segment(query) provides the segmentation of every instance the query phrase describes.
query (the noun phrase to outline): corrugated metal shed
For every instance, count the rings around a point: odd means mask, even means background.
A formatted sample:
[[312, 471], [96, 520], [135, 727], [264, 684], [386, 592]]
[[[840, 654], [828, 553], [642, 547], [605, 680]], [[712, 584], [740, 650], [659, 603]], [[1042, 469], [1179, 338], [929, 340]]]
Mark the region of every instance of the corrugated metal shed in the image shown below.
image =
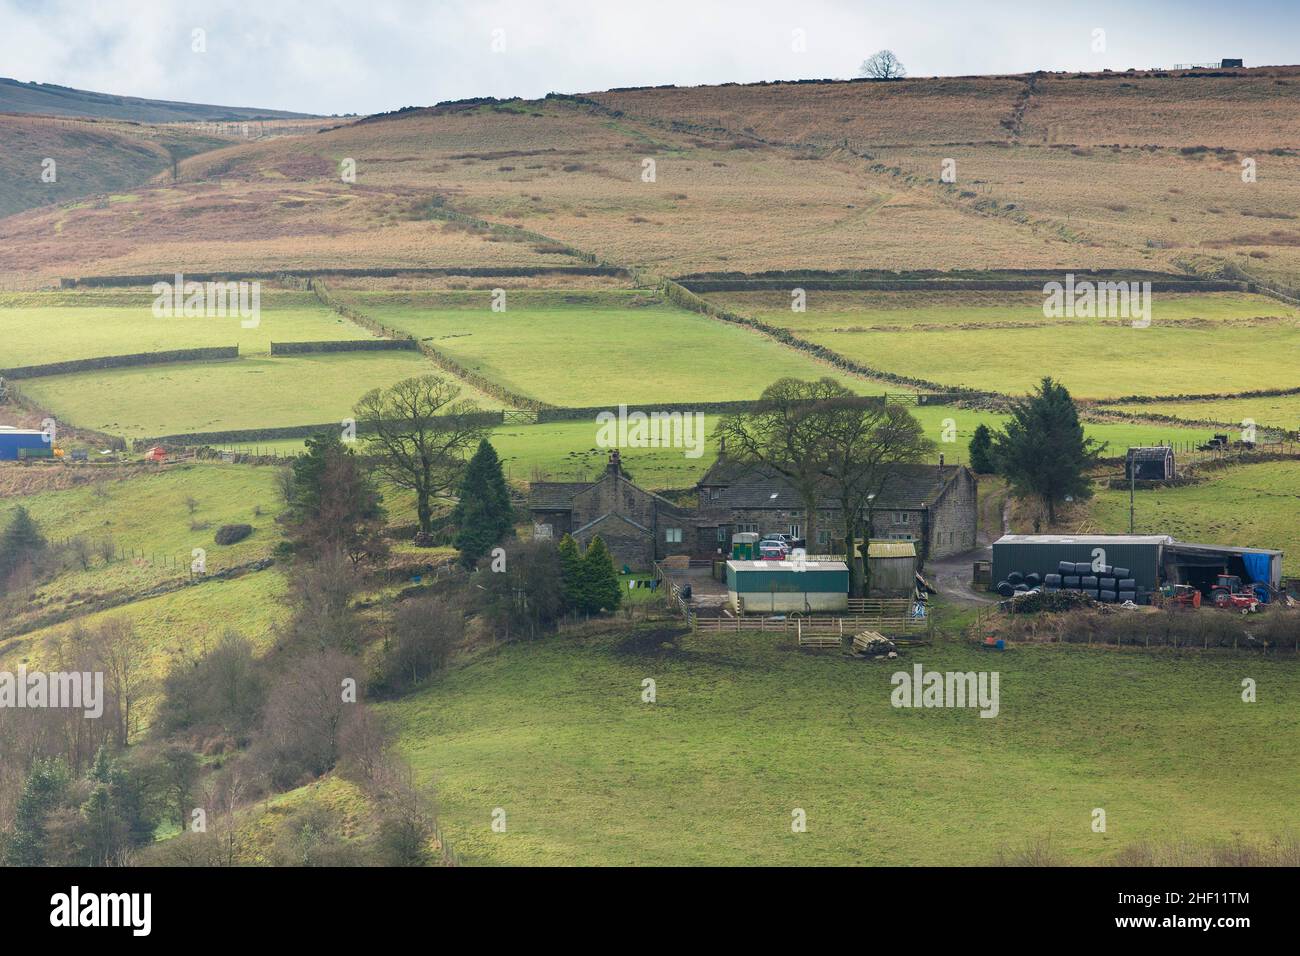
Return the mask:
[[21, 449], [49, 449], [49, 443], [42, 431], [30, 429], [21, 429], [10, 426], [0, 426], [0, 460], [17, 460]]
[[1086, 563], [1094, 560], [1094, 549], [1103, 549], [1105, 564], [1127, 569], [1139, 588], [1150, 590], [1159, 586], [1163, 550], [1175, 540], [1168, 535], [1005, 535], [993, 544], [993, 579], [995, 583], [1006, 579], [1012, 571], [1033, 572], [1040, 574], [1057, 573], [1060, 561]]
[[916, 558], [916, 553], [915, 543], [911, 541], [879, 540], [871, 540], [868, 549], [868, 558]]
[[778, 592], [800, 593], [805, 592], [830, 593], [848, 593], [848, 570], [845, 562], [805, 562], [802, 567], [791, 561], [727, 561], [727, 590], [743, 594]]

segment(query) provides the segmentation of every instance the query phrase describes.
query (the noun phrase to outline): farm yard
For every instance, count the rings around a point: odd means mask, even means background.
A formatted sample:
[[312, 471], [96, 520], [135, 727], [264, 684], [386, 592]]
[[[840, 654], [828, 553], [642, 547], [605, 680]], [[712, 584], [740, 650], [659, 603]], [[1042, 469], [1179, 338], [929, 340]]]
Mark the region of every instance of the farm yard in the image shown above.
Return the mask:
[[[1178, 647], [1083, 646], [1056, 639], [1069, 612], [1043, 611], [1003, 650], [981, 645], [1005, 618], [996, 595], [971, 586], [972, 566], [1002, 532], [1102, 535], [1129, 531], [1128, 449], [1173, 445], [1177, 474], [1134, 488], [1136, 533], [1281, 552], [1284, 577], [1300, 579], [1300, 229], [1300, 162], [1294, 151], [1300, 67], [1220, 77], [1057, 74], [625, 89], [531, 100], [471, 100], [374, 116], [304, 119], [249, 142], [168, 123], [0, 121], [44, 147], [102, 132], [103, 169], [52, 201], [28, 188], [0, 208], [0, 371], [146, 352], [155, 363], [7, 377], [0, 389], [0, 426], [59, 425], [58, 452], [0, 463], [0, 535], [30, 519], [49, 558], [11, 572], [0, 553], [0, 669], [60, 667], [88, 652], [87, 634], [127, 621], [138, 724], [121, 753], [185, 748], [205, 783], [257, 756], [239, 863], [281, 863], [324, 831], [362, 855], [319, 859], [372, 864], [398, 801], [363, 778], [351, 735], [321, 764], [277, 765], [297, 720], [286, 708], [316, 665], [343, 666], [393, 737], [382, 758], [411, 771], [437, 829], [411, 861], [485, 865], [990, 865], [1050, 847], [1053, 865], [1123, 864], [1135, 848], [1294, 841], [1300, 743], [1290, 729], [1300, 695], [1295, 612], [1282, 595], [1257, 615], [1203, 608], [1168, 626], [1235, 629], [1229, 642]], [[887, 466], [904, 480], [832, 511], [821, 489], [810, 502], [719, 443], [719, 423], [754, 426], [758, 398], [777, 380], [826, 378], [911, 416], [923, 446]], [[363, 394], [432, 374], [492, 414], [482, 435], [412, 456], [447, 473], [422, 512], [401, 452], [342, 429]], [[814, 612], [806, 590], [771, 582], [769, 614], [727, 603], [726, 560], [747, 534], [756, 560], [804, 546], [838, 556], [861, 538], [868, 569], [880, 543], [899, 548], [901, 624], [878, 604], [881, 582], [836, 591], [841, 611]], [[1064, 431], [1106, 443], [1048, 514], [1038, 489], [1015, 484], [1002, 451], [974, 475], [977, 428], [1007, 441], [1013, 410], [1047, 375], [1070, 391]], [[210, 663], [229, 630], [248, 639], [248, 673], [272, 688], [262, 724], [194, 723], [173, 734], [155, 720], [185, 670]], [[1000, 715], [890, 707], [891, 673], [912, 667], [1001, 673]], [[151, 281], [181, 272], [261, 282], [261, 319], [153, 317]], [[1155, 280], [1149, 328], [1125, 316], [1045, 318], [1042, 284], [1095, 270], [1109, 280]], [[704, 447], [607, 447], [595, 413], [696, 404], [705, 426]], [[853, 659], [851, 639], [873, 622], [899, 643], [891, 661]], [[167, 862], [191, 837], [169, 817], [138, 859]], [[0, 853], [22, 782], [0, 766]], [[446, 423], [397, 403], [381, 423], [436, 430]], [[385, 347], [272, 354], [272, 344], [356, 342]], [[238, 357], [178, 359], [158, 353], [238, 345]], [[500, 518], [476, 553], [475, 506]], [[1243, 660], [1261, 688], [1258, 704], [1241, 705]], [[1259, 425], [1262, 450], [1240, 444], [1243, 420]], [[217, 545], [217, 529], [243, 523], [248, 537]], [[1090, 811], [1106, 806], [1108, 832], [1089, 830]], [[1259, 159], [1259, 182], [1240, 180], [1245, 157]], [[1163, 613], [1103, 605], [1097, 617]], [[823, 460], [813, 482], [845, 481]], [[807, 833], [791, 832], [793, 809], [807, 811]], [[940, 181], [943, 160], [955, 159], [957, 182]], [[342, 443], [306, 441], [311, 424]], [[806, 625], [827, 649], [800, 647]]]

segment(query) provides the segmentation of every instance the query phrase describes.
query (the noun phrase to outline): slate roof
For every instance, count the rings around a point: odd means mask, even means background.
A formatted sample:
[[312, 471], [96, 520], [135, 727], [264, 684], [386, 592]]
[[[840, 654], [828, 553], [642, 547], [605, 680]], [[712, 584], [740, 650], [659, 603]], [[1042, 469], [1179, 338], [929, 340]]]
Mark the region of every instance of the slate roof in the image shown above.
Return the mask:
[[[700, 499], [701, 509], [799, 509], [803, 507], [799, 497], [782, 476], [766, 468], [745, 468], [732, 462], [720, 462], [698, 483], [703, 487], [723, 485], [717, 498], [702, 491]], [[963, 465], [893, 465], [888, 480], [872, 507], [882, 510], [918, 510], [937, 501], [945, 489], [962, 471]], [[838, 504], [828, 490], [827, 496], [818, 502], [818, 508], [837, 509]]]
[[531, 483], [529, 497], [529, 509], [534, 510], [571, 510], [572, 500], [575, 495], [592, 487], [594, 482], [539, 482]]

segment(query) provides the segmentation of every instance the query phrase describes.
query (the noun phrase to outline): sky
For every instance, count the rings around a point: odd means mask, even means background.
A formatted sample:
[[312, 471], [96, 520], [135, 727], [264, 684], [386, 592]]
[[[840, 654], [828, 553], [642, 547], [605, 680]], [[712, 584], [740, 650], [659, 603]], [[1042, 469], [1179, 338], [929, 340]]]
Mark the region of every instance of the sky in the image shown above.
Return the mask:
[[0, 0], [0, 76], [138, 97], [327, 114], [370, 113], [473, 96], [540, 97], [551, 91], [574, 93], [637, 85], [689, 85], [801, 78], [850, 78], [872, 52], [891, 48], [913, 76], [1163, 67], [1240, 56], [1248, 66], [1300, 63], [1300, 1], [1134, 0], [1090, 3], [909, 0], [749, 0], [743, 3], [696, 0], [539, 0], [512, 3], [493, 0], [176, 0], [126, 0], [92, 3], [81, 0]]

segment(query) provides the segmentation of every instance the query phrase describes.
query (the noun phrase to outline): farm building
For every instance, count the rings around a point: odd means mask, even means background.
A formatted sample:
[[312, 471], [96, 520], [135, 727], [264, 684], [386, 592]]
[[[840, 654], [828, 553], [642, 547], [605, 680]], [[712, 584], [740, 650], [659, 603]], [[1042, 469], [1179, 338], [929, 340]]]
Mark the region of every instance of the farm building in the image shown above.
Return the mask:
[[1175, 461], [1172, 447], [1166, 446], [1129, 447], [1126, 455], [1125, 480], [1171, 480], [1176, 476]]
[[914, 543], [909, 541], [871, 540], [868, 546], [868, 558], [871, 593], [882, 595], [910, 595], [915, 587], [915, 577], [917, 570], [917, 555]]
[[848, 568], [843, 562], [745, 561], [727, 561], [726, 566], [727, 601], [730, 607], [737, 612], [806, 612], [845, 611], [848, 606]]
[[[928, 559], [966, 552], [976, 547], [977, 481], [967, 467], [919, 464], [894, 466], [872, 506], [870, 538], [913, 542], [919, 565]], [[760, 467], [746, 467], [732, 460], [720, 459], [697, 484], [699, 507], [695, 520], [697, 553], [702, 556], [724, 550], [732, 532], [785, 533], [797, 539], [806, 537], [810, 524], [800, 497], [781, 475]], [[828, 553], [842, 550], [844, 530], [838, 503], [828, 495], [817, 503], [816, 532], [806, 545], [808, 553]]]
[[1187, 584], [1207, 591], [1219, 573], [1236, 574], [1248, 583], [1264, 583], [1277, 588], [1281, 582], [1282, 552], [1268, 549], [1185, 543], [1166, 535], [1017, 535], [1003, 535], [993, 545], [993, 582], [1007, 581], [1012, 572], [1038, 575], [1041, 580], [1050, 574], [1063, 574], [1063, 565], [1074, 564], [1078, 574], [1069, 576], [1087, 577], [1094, 562], [1112, 571], [1097, 573], [1096, 578], [1108, 573], [1117, 579], [1132, 580], [1138, 593], [1150, 592], [1164, 585]]
[[47, 452], [50, 448], [50, 444], [45, 434], [39, 430], [15, 428], [11, 426], [0, 426], [0, 460], [16, 460], [22, 457], [26, 457], [25, 452], [32, 453]]
[[606, 543], [617, 565], [640, 571], [649, 570], [653, 562], [672, 555], [689, 555], [693, 553], [693, 543], [688, 532], [691, 516], [689, 509], [683, 509], [660, 496], [636, 486], [623, 471], [618, 450], [611, 452], [604, 475], [596, 482], [533, 482], [530, 489], [529, 509], [533, 521], [534, 537], [558, 539], [568, 534], [585, 547], [596, 534]]

